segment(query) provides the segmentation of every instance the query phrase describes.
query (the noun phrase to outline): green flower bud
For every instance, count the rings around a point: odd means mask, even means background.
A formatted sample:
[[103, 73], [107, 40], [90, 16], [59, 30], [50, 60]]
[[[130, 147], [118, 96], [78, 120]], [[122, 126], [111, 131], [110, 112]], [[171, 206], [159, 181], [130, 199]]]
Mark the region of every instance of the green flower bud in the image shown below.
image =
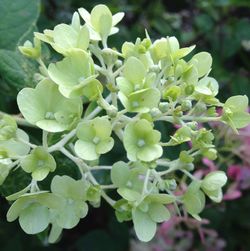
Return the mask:
[[104, 59], [104, 61], [107, 65], [111, 65], [115, 64], [118, 58], [118, 52], [114, 50], [109, 48], [106, 48], [102, 50], [102, 55]]
[[194, 86], [190, 84], [186, 86], [184, 90], [186, 95], [188, 95], [188, 96], [193, 94], [194, 90]]
[[180, 155], [179, 156], [180, 160], [185, 163], [189, 163], [193, 162], [194, 158], [189, 154], [188, 153], [187, 151], [181, 151]]
[[38, 40], [35, 36], [34, 41], [34, 45], [28, 40], [25, 42], [23, 46], [19, 46], [18, 48], [23, 55], [29, 58], [36, 59], [37, 59], [41, 57], [41, 44], [40, 40]]
[[160, 102], [159, 107], [160, 111], [163, 113], [167, 112], [169, 109], [169, 103], [167, 102]]
[[185, 100], [181, 103], [181, 107], [182, 111], [187, 111], [191, 109], [192, 107], [192, 102], [189, 100]]
[[195, 121], [190, 122], [186, 123], [186, 124], [190, 129], [195, 130], [197, 129], [198, 125], [199, 124]]
[[169, 179], [164, 181], [165, 185], [165, 189], [173, 191], [176, 189], [177, 185], [176, 180], [174, 179]]
[[194, 164], [192, 163], [188, 163], [184, 165], [184, 169], [188, 171], [189, 171], [189, 172], [194, 170]]
[[178, 86], [173, 86], [169, 88], [165, 90], [164, 90], [163, 94], [163, 98], [166, 99], [172, 99], [173, 101], [177, 101], [175, 100], [180, 96], [181, 92], [181, 88]]
[[162, 113], [161, 112], [158, 108], [155, 107], [151, 109], [150, 112], [151, 116], [154, 118], [161, 116]]
[[202, 150], [202, 155], [207, 158], [211, 160], [215, 160], [217, 157], [217, 150], [213, 148], [209, 148], [211, 149], [207, 149], [203, 151]]

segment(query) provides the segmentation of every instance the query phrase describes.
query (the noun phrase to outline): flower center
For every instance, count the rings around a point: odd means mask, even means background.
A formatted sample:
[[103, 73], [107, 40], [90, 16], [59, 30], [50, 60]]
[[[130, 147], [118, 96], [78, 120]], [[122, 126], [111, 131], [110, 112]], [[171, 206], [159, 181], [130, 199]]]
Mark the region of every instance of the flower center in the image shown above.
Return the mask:
[[46, 112], [45, 117], [45, 119], [51, 120], [55, 119], [54, 113], [52, 112]]
[[75, 200], [69, 199], [67, 200], [69, 205], [72, 205], [74, 201]]
[[136, 91], [140, 89], [140, 85], [138, 84], [137, 83], [134, 87], [134, 91]]
[[140, 104], [136, 101], [133, 101], [132, 104], [133, 107], [138, 107], [139, 105]]
[[82, 83], [85, 79], [85, 77], [83, 76], [79, 78], [78, 81], [80, 83]]
[[44, 160], [38, 160], [37, 165], [38, 167], [42, 167], [44, 164]]
[[98, 144], [100, 142], [100, 138], [96, 136], [96, 137], [93, 138], [93, 142], [94, 144]]
[[143, 139], [139, 139], [137, 143], [137, 144], [139, 147], [143, 147], [145, 145], [145, 141]]

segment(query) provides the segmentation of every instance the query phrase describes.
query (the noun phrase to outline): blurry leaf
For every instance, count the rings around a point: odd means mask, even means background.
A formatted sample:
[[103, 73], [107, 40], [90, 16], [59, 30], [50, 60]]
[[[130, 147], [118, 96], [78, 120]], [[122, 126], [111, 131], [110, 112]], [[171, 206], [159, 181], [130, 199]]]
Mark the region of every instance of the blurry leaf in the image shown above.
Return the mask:
[[33, 63], [21, 55], [20, 53], [12, 51], [1, 49], [0, 52], [0, 74], [5, 81], [8, 85], [9, 86], [1, 86], [2, 89], [3, 87], [5, 92], [6, 90], [13, 95], [16, 95], [17, 92], [24, 87], [34, 87], [33, 75], [34, 75], [36, 67]]
[[33, 29], [34, 29], [37, 18], [38, 18], [40, 1], [38, 0], [24, 0], [14, 1], [4, 0], [0, 0], [0, 48], [11, 49], [15, 49], [16, 46], [21, 38], [27, 34]]

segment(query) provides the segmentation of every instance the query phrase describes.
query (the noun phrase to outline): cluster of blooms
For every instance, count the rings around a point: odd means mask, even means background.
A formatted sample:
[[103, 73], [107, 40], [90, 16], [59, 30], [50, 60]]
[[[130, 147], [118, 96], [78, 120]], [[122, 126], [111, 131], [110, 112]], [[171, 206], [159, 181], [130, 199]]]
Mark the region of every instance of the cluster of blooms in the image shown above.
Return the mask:
[[[209, 75], [212, 64], [212, 56], [205, 51], [189, 56], [196, 46], [181, 48], [178, 41], [174, 36], [152, 41], [147, 33], [143, 40], [138, 38], [135, 43], [125, 41], [120, 52], [107, 46], [108, 37], [118, 32], [116, 25], [123, 18], [124, 13], [112, 14], [106, 5], [97, 5], [90, 13], [81, 7], [73, 16], [71, 24], [59, 24], [52, 30], [46, 30], [42, 33], [35, 33], [34, 44], [28, 41], [18, 49], [25, 55], [37, 61], [40, 65], [40, 72], [36, 74], [37, 84], [35, 88], [23, 88], [17, 96], [17, 104], [24, 119], [2, 114], [0, 122], [0, 134], [1, 180], [2, 184], [10, 172], [18, 168], [29, 174], [32, 182], [22, 190], [10, 195], [6, 199], [13, 202], [7, 214], [8, 222], [18, 219], [22, 229], [29, 234], [36, 234], [50, 227], [49, 242], [55, 242], [59, 237], [63, 229], [74, 228], [87, 214], [89, 205], [100, 206], [101, 197], [114, 208], [118, 221], [133, 221], [136, 234], [141, 241], [150, 241], [157, 231], [157, 223], [171, 219], [171, 214], [166, 205], [173, 204], [177, 212], [182, 211], [191, 215], [197, 220], [201, 220], [199, 215], [205, 206], [205, 195], [213, 201], [219, 203], [222, 199], [222, 188], [228, 179], [223, 171], [210, 172], [200, 179], [192, 174], [195, 159], [205, 157], [211, 160], [216, 159], [217, 152], [213, 143], [214, 136], [211, 130], [198, 126], [198, 122], [221, 122], [227, 124], [235, 131], [249, 124], [250, 116], [246, 110], [248, 102], [247, 96], [235, 96], [222, 103], [216, 98], [219, 87], [217, 81]], [[49, 173], [56, 172], [58, 167], [54, 157], [55, 152], [59, 152], [72, 161], [79, 169], [80, 179], [76, 180], [66, 175], [53, 177], [49, 191], [44, 191], [39, 188], [39, 182], [47, 178]], [[103, 167], [100, 159], [102, 155], [113, 151], [115, 134], [124, 147], [127, 162], [119, 161]], [[41, 41], [51, 46], [63, 58], [57, 62], [51, 62], [47, 67], [42, 60]], [[17, 127], [17, 123], [42, 129], [42, 138], [40, 146], [30, 142], [27, 133]], [[191, 148], [180, 151], [178, 159], [168, 159], [166, 153], [169, 147], [174, 147], [191, 141]], [[159, 123], [179, 126], [174, 135], [163, 135], [169, 140], [162, 143], [163, 134], [156, 128]], [[92, 171], [105, 170], [110, 174], [110, 184], [100, 184]], [[107, 189], [114, 189], [121, 198], [116, 201], [107, 194]], [[52, 144], [48, 141], [48, 137], [56, 134], [58, 141]], [[216, 111], [217, 106], [223, 110], [220, 116]], [[80, 16], [86, 22], [83, 26], [80, 21]], [[185, 189], [177, 188], [184, 185]]]
[[[221, 123], [214, 122], [209, 125], [213, 128], [218, 146], [219, 164], [206, 158], [202, 158], [201, 168], [194, 172], [194, 176], [197, 178], [202, 178], [208, 173], [220, 170], [222, 165], [226, 168], [229, 179], [223, 199], [223, 201], [228, 201], [235, 200], [241, 197], [243, 192], [250, 189], [250, 161], [249, 157], [250, 145], [250, 126], [240, 129], [238, 134], [234, 133], [231, 128]], [[192, 249], [193, 250], [220, 251], [224, 250], [227, 244], [218, 234], [215, 229], [207, 228], [206, 225], [210, 222], [206, 219], [202, 219], [202, 221], [195, 221], [187, 215], [183, 216], [173, 216], [170, 220], [163, 223], [158, 227], [157, 235], [155, 237], [147, 247], [143, 244], [136, 241], [131, 241], [131, 249], [137, 251], [141, 250], [156, 251], [183, 251]], [[196, 236], [198, 232], [201, 242], [197, 247]]]

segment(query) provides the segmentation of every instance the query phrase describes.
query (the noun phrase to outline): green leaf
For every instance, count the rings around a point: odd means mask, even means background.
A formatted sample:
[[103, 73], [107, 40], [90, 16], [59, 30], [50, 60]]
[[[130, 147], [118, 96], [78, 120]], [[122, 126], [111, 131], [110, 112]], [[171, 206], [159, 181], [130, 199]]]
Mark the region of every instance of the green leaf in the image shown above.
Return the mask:
[[132, 212], [132, 217], [135, 230], [137, 236], [140, 241], [146, 242], [150, 241], [153, 238], [155, 234], [157, 229], [157, 225], [151, 218], [148, 214], [143, 212], [136, 208]]
[[47, 207], [40, 205], [36, 203], [33, 203], [20, 213], [19, 220], [20, 225], [23, 230], [28, 234], [36, 234], [41, 232], [46, 229], [49, 223], [49, 211]]
[[0, 74], [1, 76], [5, 81], [8, 85], [9, 86], [3, 86], [5, 91], [13, 95], [16, 95], [18, 90], [19, 91], [24, 87], [33, 87], [35, 84], [34, 79], [33, 81], [34, 73], [37, 71], [36, 66], [34, 63], [27, 59], [18, 52], [5, 50], [1, 49], [0, 52]]
[[111, 173], [111, 179], [114, 185], [118, 187], [122, 187], [126, 186], [127, 183], [130, 175], [130, 170], [128, 164], [124, 162], [120, 161], [118, 162], [117, 162], [112, 166]]
[[39, 15], [40, 5], [40, 0], [22, 0], [16, 1], [0, 0], [0, 48], [15, 49], [16, 45], [17, 45], [19, 40], [32, 29], [35, 25], [37, 19]]

